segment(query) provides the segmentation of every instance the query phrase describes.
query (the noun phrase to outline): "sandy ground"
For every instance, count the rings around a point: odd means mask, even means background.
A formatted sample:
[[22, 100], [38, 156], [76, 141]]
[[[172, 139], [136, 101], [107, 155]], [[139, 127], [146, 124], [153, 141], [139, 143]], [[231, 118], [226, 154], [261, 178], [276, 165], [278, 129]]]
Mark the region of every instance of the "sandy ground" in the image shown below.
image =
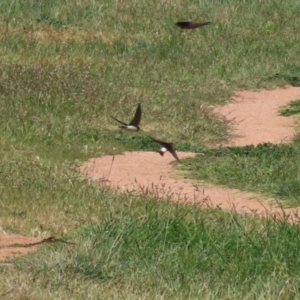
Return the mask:
[[[190, 181], [181, 179], [169, 163], [175, 159], [168, 153], [163, 157], [154, 152], [126, 152], [120, 155], [99, 157], [91, 159], [81, 167], [80, 171], [88, 177], [101, 181], [113, 188], [123, 191], [136, 191], [142, 193], [151, 193], [163, 198], [171, 197], [173, 201], [182, 201], [186, 203], [192, 203], [213, 208], [220, 208], [240, 212], [255, 213], [260, 215], [273, 214], [281, 216], [283, 212], [278, 206], [276, 199], [266, 199], [257, 194], [242, 192], [238, 190], [213, 186], [205, 183], [197, 183], [197, 186]], [[267, 142], [277, 144], [290, 142], [295, 133], [293, 126], [293, 118], [280, 116], [278, 112], [279, 108], [286, 105], [291, 101], [300, 98], [300, 87], [288, 87], [283, 89], [277, 89], [270, 91], [265, 90], [256, 92], [246, 91], [236, 93], [231, 102], [226, 106], [214, 108], [214, 112], [222, 117], [229, 120], [235, 125], [235, 130], [232, 135], [232, 139], [225, 146], [242, 146]], [[193, 157], [196, 153], [177, 152], [180, 158]], [[285, 210], [285, 213], [291, 213], [296, 210]]]
[[[278, 207], [276, 199], [265, 199], [256, 194], [243, 192], [238, 190], [218, 187], [205, 183], [197, 182], [197, 186], [189, 180], [184, 180], [169, 163], [175, 159], [168, 153], [163, 157], [153, 152], [126, 152], [121, 155], [111, 156], [104, 156], [88, 160], [79, 170], [88, 177], [104, 183], [113, 188], [123, 191], [134, 191], [144, 194], [151, 193], [162, 198], [168, 198], [176, 201], [200, 205], [204, 207], [219, 208], [245, 213], [253, 213], [263, 216], [272, 214], [281, 219], [286, 213], [290, 220], [299, 219], [297, 209], [288, 209], [284, 211]], [[293, 126], [293, 118], [279, 116], [278, 109], [291, 101], [300, 98], [300, 87], [288, 87], [283, 89], [277, 89], [270, 91], [261, 91], [255, 92], [243, 91], [236, 94], [227, 106], [214, 108], [214, 112], [224, 118], [231, 121], [235, 126], [232, 138], [225, 146], [242, 146], [252, 144], [256, 145], [260, 143], [269, 142], [277, 144], [290, 142], [295, 133]], [[11, 235], [0, 235], [0, 260], [36, 250], [36, 246], [27, 248], [21, 247], [10, 247], [14, 244], [29, 244], [41, 241], [41, 239]], [[195, 153], [178, 152], [179, 158], [194, 157]]]
[[0, 260], [5, 260], [6, 258], [13, 257], [29, 253], [38, 250], [37, 246], [27, 247], [23, 246], [28, 245], [39, 242], [42, 240], [41, 238], [27, 237], [11, 234], [0, 234]]
[[251, 144], [256, 145], [260, 143], [269, 142], [275, 144], [286, 143], [290, 142], [294, 134], [293, 121], [293, 117], [283, 117], [278, 114], [278, 109], [287, 104], [292, 100], [296, 100], [300, 98], [300, 87], [289, 87], [284, 89], [266, 90], [254, 92], [248, 91], [237, 92], [230, 103], [228, 105], [216, 108], [214, 111], [232, 122], [235, 126], [235, 129], [233, 137], [225, 146], [243, 146]]

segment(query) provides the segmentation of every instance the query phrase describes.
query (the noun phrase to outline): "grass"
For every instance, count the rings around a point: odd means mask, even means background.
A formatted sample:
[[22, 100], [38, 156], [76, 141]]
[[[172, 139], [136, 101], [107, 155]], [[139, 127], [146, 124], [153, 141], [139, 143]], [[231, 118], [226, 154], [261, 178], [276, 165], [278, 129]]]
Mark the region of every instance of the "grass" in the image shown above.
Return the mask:
[[295, 86], [300, 86], [300, 67], [298, 66], [288, 66], [279, 73], [275, 74], [272, 78], [279, 78], [283, 79], [288, 82], [289, 82], [290, 85]]
[[281, 113], [281, 115], [286, 116], [288, 116], [300, 114], [300, 100], [294, 100], [296, 101], [291, 101], [287, 107], [282, 108]]
[[[234, 89], [265, 87], [287, 82], [284, 78], [267, 79], [272, 75], [286, 69], [286, 65], [293, 65], [298, 51], [294, 42], [297, 31], [289, 21], [297, 11], [277, 2], [277, 8], [286, 13], [281, 16], [262, 10], [259, 3], [254, 1], [252, 5], [241, 5], [228, 1], [218, 5], [217, 11], [215, 2], [206, 2], [202, 4], [203, 19], [210, 18], [215, 25], [183, 34], [174, 25], [174, 21], [186, 14], [193, 18], [195, 4], [185, 7], [175, 3], [157, 14], [157, 7], [143, 4], [122, 6], [122, 14], [117, 3], [100, 6], [83, 2], [76, 5], [71, 1], [59, 2], [53, 1], [51, 5], [26, 3], [22, 4], [2, 4], [3, 11], [7, 11], [7, 17], [3, 16], [1, 57], [3, 57], [1, 69], [2, 94], [1, 105], [2, 113], [9, 115], [3, 123], [7, 138], [29, 141], [36, 144], [51, 143], [55, 140], [62, 141], [48, 152], [57, 154], [54, 148], [62, 149], [63, 158], [69, 158], [69, 150], [63, 145], [70, 145], [76, 154], [86, 157], [99, 153], [99, 146], [103, 147], [102, 141], [91, 138], [86, 143], [89, 147], [88, 153], [84, 153], [77, 140], [72, 138], [74, 131], [103, 131], [118, 134], [114, 123], [110, 118], [111, 113], [125, 119], [130, 116], [137, 103], [141, 101], [144, 113], [142, 127], [145, 132], [156, 136], [163, 129], [162, 138], [168, 138], [177, 143], [186, 141], [193, 145], [203, 146], [220, 141], [227, 137], [225, 125], [206, 110], [206, 105], [221, 104], [228, 99]], [[241, 23], [241, 16], [257, 15], [256, 24], [261, 24], [254, 32], [252, 21], [245, 19]], [[8, 99], [18, 99], [17, 104]], [[121, 143], [117, 148], [124, 150]], [[15, 19], [9, 17], [12, 13]]]
[[205, 180], [219, 184], [226, 185], [230, 187], [248, 191], [258, 191], [263, 193], [267, 196], [274, 197], [281, 200], [285, 199], [286, 204], [294, 206], [299, 206], [300, 200], [300, 157], [299, 152], [300, 148], [299, 137], [292, 144], [286, 145], [261, 144], [256, 147], [252, 145], [243, 147], [232, 147], [208, 150], [204, 152], [205, 156], [198, 156], [193, 159], [188, 159], [180, 166], [182, 170], [188, 171], [188, 177]]
[[21, 299], [33, 297], [47, 299], [80, 299], [84, 297], [92, 299], [98, 298], [153, 299], [193, 299], [198, 298], [221, 299], [225, 298], [238, 299], [266, 298], [273, 299], [284, 295], [283, 299], [291, 299], [299, 297], [299, 270], [298, 247], [299, 231], [297, 226], [268, 219], [261, 220], [256, 218], [245, 217], [214, 210], [200, 210], [195, 207], [185, 207], [165, 202], [157, 202], [146, 197], [136, 197], [132, 198], [127, 195], [110, 194], [110, 198], [102, 202], [103, 213], [98, 212], [99, 221], [86, 221], [79, 230], [70, 235], [77, 245], [56, 244], [52, 246], [45, 246], [37, 253], [18, 258], [12, 266], [2, 268], [3, 280], [1, 284], [7, 292], [14, 284], [21, 284], [20, 288], [13, 288], [10, 296], [14, 299]]
[[[77, 242], [76, 246], [64, 245], [43, 246], [39, 252], [11, 261], [11, 265], [0, 264], [0, 298], [15, 299], [104, 299], [111, 298], [148, 299], [162, 298], [255, 299], [275, 298], [290, 299], [299, 297], [297, 247], [298, 231], [296, 226], [221, 212], [200, 210], [194, 207], [179, 207], [170, 203], [162, 203], [146, 195], [118, 194], [84, 179], [72, 169], [73, 165], [95, 156], [119, 153], [126, 150], [150, 150], [157, 149], [148, 136], [171, 140], [182, 150], [206, 152], [207, 162], [194, 160], [195, 170], [188, 160], [185, 165], [196, 176], [204, 176], [211, 181], [220, 182], [219, 166], [231, 173], [243, 174], [242, 165], [251, 167], [247, 175], [254, 179], [250, 188], [276, 192], [276, 186], [283, 186], [282, 197], [295, 198], [299, 159], [299, 141], [283, 148], [273, 146], [256, 149], [229, 149], [222, 154], [205, 148], [226, 139], [229, 125], [212, 114], [209, 105], [223, 105], [237, 89], [271, 88], [289, 83], [297, 86], [299, 57], [299, 4], [297, 0], [279, 1], [190, 1], [188, 5], [179, 0], [163, 3], [159, 1], [132, 1], [127, 3], [116, 1], [5, 1], [0, 2], [0, 110], [1, 114], [0, 129], [0, 231], [46, 237], [50, 235], [66, 237]], [[142, 131], [135, 135], [120, 132], [110, 115], [126, 120], [131, 118], [138, 102], [143, 108]], [[213, 25], [195, 31], [181, 32], [173, 23], [183, 19], [211, 20]], [[277, 179], [274, 170], [281, 170]]]

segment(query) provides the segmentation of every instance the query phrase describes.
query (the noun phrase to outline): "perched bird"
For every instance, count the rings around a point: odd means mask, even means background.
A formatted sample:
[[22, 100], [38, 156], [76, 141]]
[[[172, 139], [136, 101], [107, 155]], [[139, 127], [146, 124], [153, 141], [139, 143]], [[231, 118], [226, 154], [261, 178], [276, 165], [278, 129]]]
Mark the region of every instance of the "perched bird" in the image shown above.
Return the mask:
[[210, 21], [201, 23], [199, 23], [191, 21], [184, 21], [180, 22], [177, 22], [176, 25], [182, 29], [193, 29], [207, 25], [209, 25], [211, 22]]
[[150, 137], [153, 141], [161, 145], [163, 147], [158, 151], [157, 152], [162, 156], [163, 156], [165, 152], [169, 151], [173, 156], [176, 160], [180, 160], [174, 148], [173, 147], [173, 143], [166, 142], [155, 139], [151, 137]]
[[138, 126], [141, 120], [141, 117], [142, 113], [140, 104], [138, 104], [135, 115], [131, 122], [128, 124], [121, 121], [111, 116], [114, 120], [124, 125], [119, 127], [121, 128], [130, 131], [139, 131], [140, 129], [140, 127]]

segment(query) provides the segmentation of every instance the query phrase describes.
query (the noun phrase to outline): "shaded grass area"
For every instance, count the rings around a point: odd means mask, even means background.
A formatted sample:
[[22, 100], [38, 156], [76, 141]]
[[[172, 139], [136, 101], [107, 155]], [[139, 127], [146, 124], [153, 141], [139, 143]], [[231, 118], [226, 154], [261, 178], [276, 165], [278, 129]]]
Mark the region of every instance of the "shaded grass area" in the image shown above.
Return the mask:
[[298, 66], [290, 65], [292, 66], [286, 66], [281, 72], [276, 74], [272, 77], [269, 79], [273, 79], [277, 78], [280, 79], [280, 78], [288, 82], [290, 85], [295, 86], [300, 86], [300, 67]]
[[287, 145], [274, 145], [269, 143], [261, 144], [257, 146], [232, 147], [208, 150], [204, 150], [204, 156], [198, 156], [195, 158], [186, 160], [180, 165], [180, 169], [189, 171], [187, 176], [192, 178], [205, 180], [219, 184], [225, 185], [243, 190], [254, 191], [259, 191], [271, 196], [286, 199], [289, 204], [296, 206], [300, 206], [300, 142], [299, 137], [291, 144]]

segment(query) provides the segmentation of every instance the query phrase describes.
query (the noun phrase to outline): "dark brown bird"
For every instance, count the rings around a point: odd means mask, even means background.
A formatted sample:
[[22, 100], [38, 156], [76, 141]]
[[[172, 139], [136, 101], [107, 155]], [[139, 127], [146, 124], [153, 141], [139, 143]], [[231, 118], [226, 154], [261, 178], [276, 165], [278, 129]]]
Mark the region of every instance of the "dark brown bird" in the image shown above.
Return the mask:
[[169, 151], [173, 156], [176, 160], [180, 160], [174, 148], [173, 147], [173, 143], [169, 142], [166, 142], [155, 139], [151, 137], [150, 137], [153, 141], [161, 145], [163, 147], [158, 151], [157, 152], [162, 156], [163, 156], [165, 152]]
[[140, 129], [140, 127], [138, 126], [141, 120], [141, 117], [142, 113], [140, 104], [138, 104], [135, 115], [131, 122], [128, 124], [121, 121], [111, 116], [114, 120], [122, 124], [123, 125], [119, 127], [121, 128], [130, 131], [139, 131]]
[[206, 22], [199, 23], [191, 21], [184, 21], [180, 22], [177, 22], [176, 25], [182, 29], [193, 29], [204, 26], [209, 25], [211, 22], [210, 21]]

